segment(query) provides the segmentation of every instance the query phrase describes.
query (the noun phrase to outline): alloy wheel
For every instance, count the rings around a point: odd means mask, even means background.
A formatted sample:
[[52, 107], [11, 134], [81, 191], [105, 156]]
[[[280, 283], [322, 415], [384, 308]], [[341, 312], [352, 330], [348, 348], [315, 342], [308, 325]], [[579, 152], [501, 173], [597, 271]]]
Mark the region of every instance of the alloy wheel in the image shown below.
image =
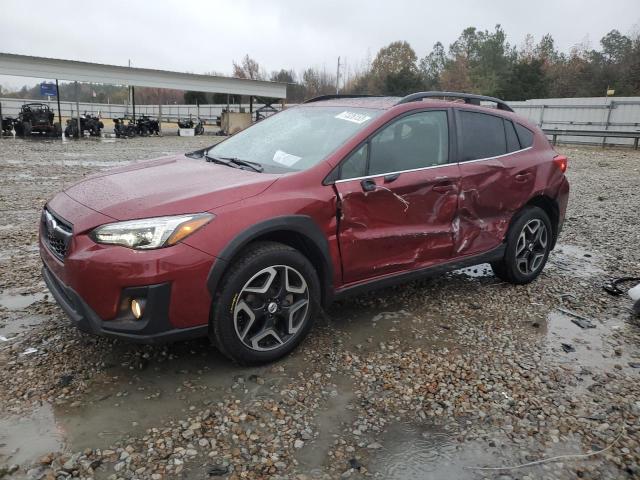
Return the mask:
[[254, 275], [246, 283], [237, 297], [233, 310], [233, 317], [236, 334], [242, 343], [248, 348], [258, 351], [270, 351], [281, 347], [293, 339], [306, 322], [308, 317], [310, 296], [307, 283], [302, 274], [291, 266], [283, 265], [277, 265], [264, 268]]
[[515, 255], [516, 259], [516, 266], [520, 273], [527, 276], [537, 272], [543, 263], [547, 252], [548, 240], [548, 232], [547, 228], [542, 220], [535, 218], [525, 224], [518, 238]]

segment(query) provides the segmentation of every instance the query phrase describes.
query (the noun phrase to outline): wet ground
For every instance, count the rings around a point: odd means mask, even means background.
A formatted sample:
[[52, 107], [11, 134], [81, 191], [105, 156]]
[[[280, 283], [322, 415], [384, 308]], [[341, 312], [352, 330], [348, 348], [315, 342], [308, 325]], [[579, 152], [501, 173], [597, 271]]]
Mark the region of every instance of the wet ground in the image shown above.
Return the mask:
[[[319, 317], [312, 335], [294, 354], [270, 366], [243, 369], [229, 363], [204, 340], [154, 347], [92, 337], [73, 330], [47, 292], [39, 273], [35, 228], [42, 205], [51, 195], [84, 175], [129, 161], [202, 147], [213, 139], [165, 137], [124, 141], [39, 142], [0, 140], [0, 210], [5, 216], [0, 236], [0, 472], [16, 478], [58, 478], [75, 475], [87, 478], [355, 478], [407, 479], [475, 478], [639, 478], [640, 437], [640, 326], [632, 315], [629, 298], [608, 296], [600, 287], [611, 278], [640, 272], [638, 212], [640, 205], [640, 154], [623, 150], [567, 149], [573, 190], [565, 229], [542, 277], [531, 285], [515, 288], [496, 279], [486, 264], [340, 301]], [[559, 455], [591, 454], [607, 448], [605, 452], [514, 469], [482, 470], [516, 466]]]

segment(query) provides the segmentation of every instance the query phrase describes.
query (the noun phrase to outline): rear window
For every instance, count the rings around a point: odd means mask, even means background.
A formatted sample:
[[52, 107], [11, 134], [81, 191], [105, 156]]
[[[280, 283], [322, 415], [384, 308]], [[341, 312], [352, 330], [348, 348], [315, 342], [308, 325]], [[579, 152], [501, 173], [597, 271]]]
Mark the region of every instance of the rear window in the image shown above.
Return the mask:
[[517, 123], [516, 122], [515, 126], [519, 139], [522, 148], [527, 148], [532, 146], [533, 142], [533, 138], [534, 136], [532, 131], [525, 127]]
[[508, 152], [513, 152], [521, 149], [520, 145], [519, 140], [512, 122], [506, 119], [504, 122], [507, 145]]
[[493, 157], [506, 154], [507, 150], [505, 131], [502, 118], [493, 115], [475, 112], [460, 110], [460, 114], [462, 135], [462, 161], [466, 161]]

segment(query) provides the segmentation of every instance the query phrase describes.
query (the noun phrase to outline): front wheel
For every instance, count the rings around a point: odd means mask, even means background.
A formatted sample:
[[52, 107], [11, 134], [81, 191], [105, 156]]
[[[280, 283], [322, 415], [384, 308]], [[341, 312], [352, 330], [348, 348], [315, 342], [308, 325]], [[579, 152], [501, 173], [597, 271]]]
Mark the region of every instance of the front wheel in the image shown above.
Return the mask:
[[517, 215], [512, 224], [507, 235], [507, 246], [505, 254], [502, 260], [491, 264], [496, 276], [502, 280], [514, 284], [526, 284], [531, 282], [539, 276], [545, 266], [551, 249], [553, 232], [549, 218], [545, 211], [538, 207], [531, 206], [524, 209]]
[[26, 121], [22, 123], [22, 135], [25, 137], [27, 137], [31, 135], [32, 133], [32, 126], [31, 122]]
[[211, 327], [214, 344], [222, 353], [239, 364], [255, 364], [271, 362], [291, 352], [310, 331], [320, 298], [320, 285], [316, 271], [307, 258], [298, 251], [286, 245], [273, 242], [259, 242], [248, 247], [223, 278], [221, 289], [215, 299]]

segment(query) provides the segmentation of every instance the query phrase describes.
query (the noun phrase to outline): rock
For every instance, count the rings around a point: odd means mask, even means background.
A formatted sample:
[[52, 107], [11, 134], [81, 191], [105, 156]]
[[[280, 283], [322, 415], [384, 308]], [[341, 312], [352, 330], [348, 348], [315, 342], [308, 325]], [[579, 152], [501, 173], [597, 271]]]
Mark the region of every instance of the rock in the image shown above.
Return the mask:
[[222, 476], [227, 474], [229, 470], [227, 466], [221, 465], [213, 465], [207, 467], [207, 472], [208, 476], [212, 477], [215, 476]]
[[74, 375], [70, 374], [63, 374], [60, 378], [57, 384], [61, 387], [66, 387], [71, 384], [74, 378]]
[[299, 449], [300, 449], [304, 446], [305, 442], [304, 441], [300, 439], [296, 439], [294, 442], [294, 448]]

